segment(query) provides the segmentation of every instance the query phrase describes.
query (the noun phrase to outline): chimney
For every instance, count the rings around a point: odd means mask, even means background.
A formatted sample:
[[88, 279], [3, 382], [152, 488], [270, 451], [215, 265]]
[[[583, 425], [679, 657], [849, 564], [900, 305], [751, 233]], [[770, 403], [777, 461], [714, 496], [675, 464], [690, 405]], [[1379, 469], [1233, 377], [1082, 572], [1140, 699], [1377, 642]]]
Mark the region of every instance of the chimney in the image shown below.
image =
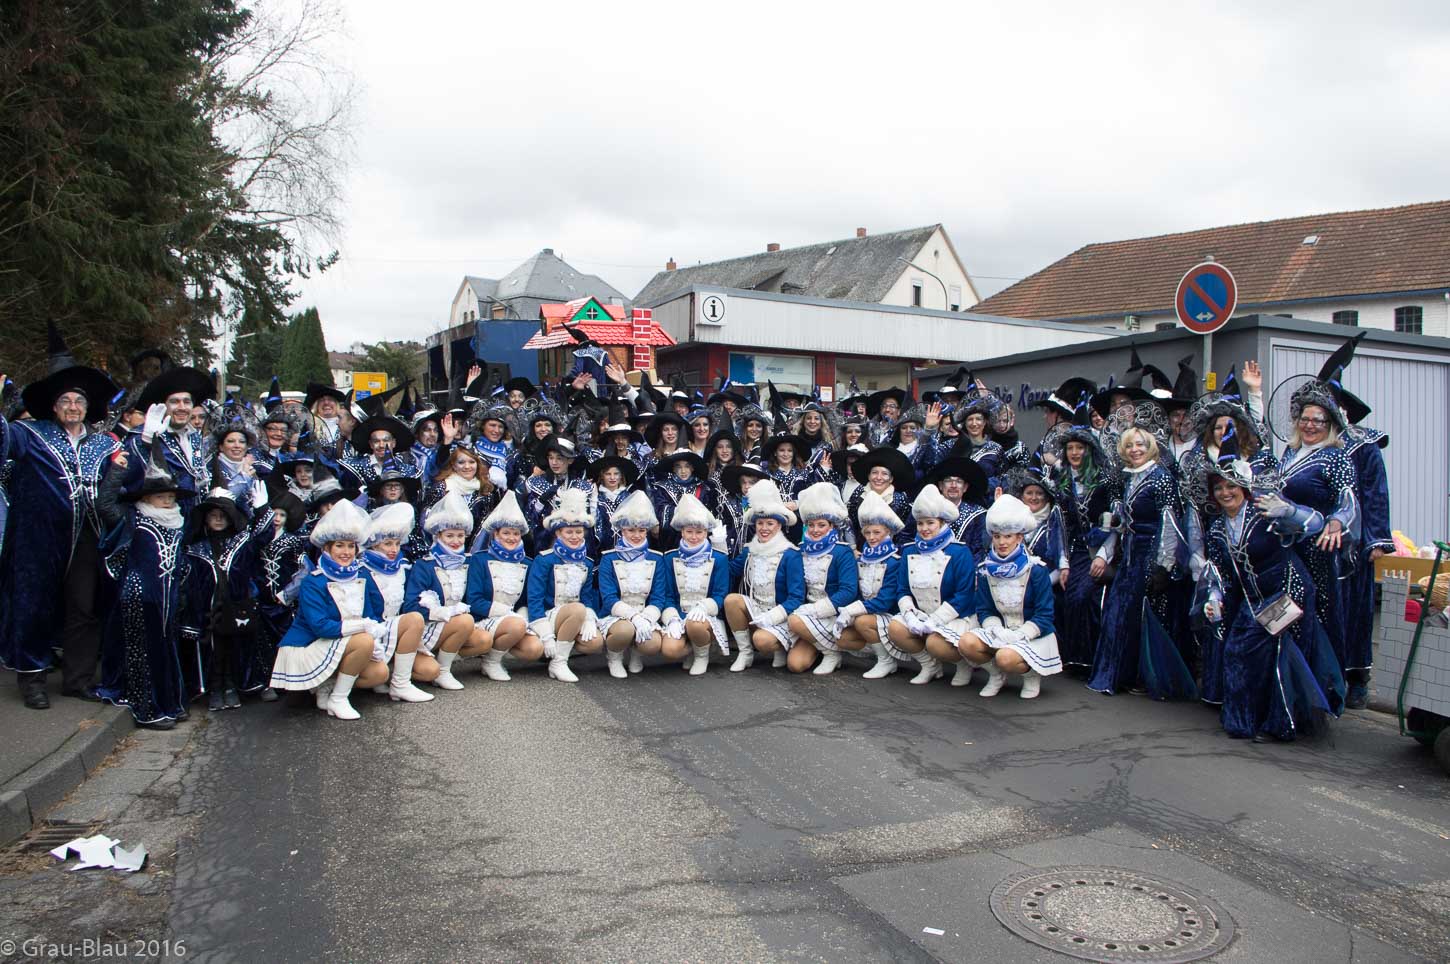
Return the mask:
[[768, 243], [766, 249], [767, 253], [772, 253], [780, 251], [780, 243], [770, 242], [772, 243]]
[[554, 249], [546, 247], [542, 249], [542, 254], [547, 255], [554, 255]]
[[665, 269], [667, 271], [673, 271], [677, 270], [677, 264], [672, 257], [666, 262]]
[[867, 235], [867, 229], [864, 227], [858, 227], [856, 230], [856, 238], [865, 238]]

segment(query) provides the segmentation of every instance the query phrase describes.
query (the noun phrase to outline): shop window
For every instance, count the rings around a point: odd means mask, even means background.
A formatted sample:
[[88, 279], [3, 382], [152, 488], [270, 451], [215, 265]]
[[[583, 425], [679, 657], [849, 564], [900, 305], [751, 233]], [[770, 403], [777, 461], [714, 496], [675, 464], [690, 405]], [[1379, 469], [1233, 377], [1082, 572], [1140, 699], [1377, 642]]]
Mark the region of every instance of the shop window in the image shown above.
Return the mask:
[[1394, 309], [1394, 330], [1401, 333], [1418, 334], [1423, 334], [1423, 309], [1419, 306], [1405, 306]]
[[1332, 323], [1336, 325], [1354, 327], [1358, 327], [1359, 322], [1358, 317], [1358, 312], [1355, 310], [1344, 310], [1334, 312], [1332, 316]]

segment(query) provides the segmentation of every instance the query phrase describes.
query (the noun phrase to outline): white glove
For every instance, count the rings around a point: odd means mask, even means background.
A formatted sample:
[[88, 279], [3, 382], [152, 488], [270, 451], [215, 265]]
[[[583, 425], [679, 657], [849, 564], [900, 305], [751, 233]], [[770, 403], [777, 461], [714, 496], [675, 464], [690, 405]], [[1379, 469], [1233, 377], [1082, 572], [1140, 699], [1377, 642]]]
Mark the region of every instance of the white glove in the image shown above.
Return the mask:
[[1269, 493], [1258, 498], [1255, 502], [1262, 513], [1272, 519], [1284, 518], [1293, 515], [1294, 507], [1275, 493]]
[[507, 485], [507, 476], [503, 469], [491, 465], [488, 471], [488, 476], [491, 483], [498, 489], [505, 489]]
[[667, 619], [663, 627], [663, 632], [670, 637], [677, 639], [681, 639], [685, 638], [685, 629], [684, 622], [677, 617], [672, 620]]
[[838, 612], [835, 621], [835, 626], [837, 633], [842, 632], [853, 619], [848, 608]]
[[708, 622], [712, 615], [702, 601], [696, 604], [685, 614], [685, 621]]
[[637, 615], [629, 619], [635, 630], [635, 642], [640, 643], [647, 641], [651, 636], [655, 629], [653, 622], [642, 615]]
[[388, 627], [387, 623], [364, 617], [362, 621], [363, 623], [363, 630], [376, 639], [380, 640], [385, 637], [388, 631]]
[[638, 609], [621, 600], [611, 606], [610, 615], [622, 619], [629, 619], [638, 614]]
[[148, 407], [143, 424], [142, 433], [143, 440], [149, 443], [153, 440], [156, 434], [164, 431], [167, 419], [167, 411], [165, 403], [155, 403]]
[[255, 509], [261, 509], [267, 506], [269, 498], [265, 482], [258, 480], [252, 482], [250, 486], [251, 500], [252, 507]]
[[926, 616], [920, 610], [912, 609], [903, 612], [902, 616], [912, 634], [918, 636], [927, 636], [933, 631]]
[[1223, 611], [1222, 602], [1216, 598], [1210, 598], [1204, 607], [1205, 617], [1211, 622], [1218, 622], [1222, 620], [1223, 616]]
[[358, 617], [351, 617], [341, 620], [340, 627], [341, 634], [345, 637], [349, 637], [364, 632], [371, 632], [367, 624], [373, 621]]
[[779, 625], [786, 622], [788, 614], [782, 605], [777, 605], [771, 609], [752, 621], [753, 625], [762, 628], [769, 625]]
[[541, 640], [544, 648], [545, 655], [552, 658], [554, 647], [556, 643], [555, 629], [551, 620], [547, 616], [528, 624], [528, 631]]
[[726, 552], [728, 547], [728, 539], [726, 529], [722, 523], [717, 522], [715, 526], [710, 530], [709, 540], [711, 547], [717, 551]]
[[592, 616], [584, 622], [579, 634], [578, 638], [580, 642], [589, 642], [599, 636], [597, 623]]

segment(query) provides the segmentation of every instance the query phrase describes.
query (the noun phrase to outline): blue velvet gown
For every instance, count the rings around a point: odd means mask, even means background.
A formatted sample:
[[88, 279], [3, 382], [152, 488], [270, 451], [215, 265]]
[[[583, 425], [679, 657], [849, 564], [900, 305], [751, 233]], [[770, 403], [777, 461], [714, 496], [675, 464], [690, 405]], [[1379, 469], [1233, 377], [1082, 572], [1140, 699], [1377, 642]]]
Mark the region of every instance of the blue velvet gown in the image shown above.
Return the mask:
[[1093, 666], [1101, 626], [1104, 589], [1090, 574], [1093, 556], [1109, 535], [1100, 525], [1104, 513], [1110, 512], [1115, 496], [1113, 484], [1099, 480], [1089, 489], [1074, 478], [1071, 495], [1063, 491], [1059, 497], [1066, 536], [1069, 564], [1069, 577], [1062, 589], [1063, 602], [1054, 621], [1059, 649], [1065, 667], [1069, 672], [1086, 673]]
[[[1313, 730], [1324, 713], [1338, 714], [1343, 707], [1344, 682], [1317, 610], [1309, 573], [1292, 544], [1316, 536], [1325, 522], [1317, 513], [1303, 529], [1267, 518], [1253, 504], [1246, 504], [1234, 521], [1218, 515], [1210, 524], [1205, 543], [1209, 561], [1224, 585], [1221, 724], [1230, 736], [1244, 739], [1266, 734], [1286, 741]], [[1277, 636], [1271, 635], [1255, 618], [1256, 607], [1283, 592], [1302, 608], [1304, 615]]]
[[1165, 635], [1173, 614], [1167, 611], [1168, 594], [1149, 598], [1146, 589], [1154, 565], [1172, 568], [1176, 554], [1178, 536], [1173, 511], [1178, 496], [1172, 474], [1161, 463], [1154, 463], [1138, 474], [1125, 473], [1125, 494], [1115, 509], [1122, 523], [1114, 553], [1118, 569], [1105, 594], [1102, 621], [1089, 689], [1109, 694], [1137, 687], [1143, 680], [1140, 658], [1146, 617], [1150, 634]]
[[1326, 521], [1339, 520], [1344, 534], [1342, 549], [1335, 552], [1320, 551], [1311, 539], [1296, 544], [1296, 550], [1305, 563], [1314, 587], [1316, 608], [1342, 670], [1353, 668], [1349, 657], [1347, 634], [1349, 608], [1346, 597], [1348, 590], [1346, 577], [1351, 574], [1350, 566], [1358, 544], [1359, 520], [1358, 501], [1355, 495], [1356, 481], [1353, 464], [1343, 448], [1326, 446], [1298, 456], [1299, 450], [1287, 450], [1282, 460], [1282, 498], [1320, 513]]
[[185, 679], [202, 673], [194, 643], [185, 658], [192, 663], [184, 668], [181, 643], [182, 589], [188, 564], [182, 548], [184, 529], [164, 527], [133, 509], [128, 517], [107, 540], [105, 563], [109, 574], [119, 582], [118, 597], [103, 631], [100, 685], [96, 691], [104, 700], [128, 707], [138, 724], [178, 719], [184, 712], [192, 692]]
[[1345, 669], [1350, 673], [1359, 670], [1367, 671], [1372, 665], [1375, 588], [1373, 565], [1368, 554], [1376, 548], [1390, 554], [1394, 548], [1390, 525], [1390, 495], [1382, 449], [1389, 444], [1389, 436], [1372, 429], [1351, 428], [1345, 437], [1345, 451], [1354, 467], [1356, 478], [1356, 496], [1359, 504], [1361, 537], [1353, 573], [1345, 580], [1347, 605], [1345, 635], [1346, 654]]
[[[204, 536], [186, 546], [188, 570], [184, 591], [183, 639], [195, 639], [198, 646], [213, 645], [207, 629], [221, 579], [226, 581], [226, 599], [239, 600], [256, 597], [255, 584], [262, 573], [259, 555], [276, 534], [272, 510], [257, 513], [247, 531], [230, 533], [215, 554], [212, 541]], [[231, 653], [230, 675], [241, 692], [257, 692], [269, 685], [273, 659], [263, 657], [261, 627], [253, 627], [255, 631], [240, 639]], [[196, 693], [206, 691], [206, 674], [191, 680], [188, 658], [188, 678]], [[198, 662], [204, 668], [210, 661], [210, 652], [202, 650]]]
[[120, 446], [110, 434], [88, 434], [73, 448], [65, 430], [52, 419], [9, 422], [0, 417], [0, 430], [9, 459], [7, 534], [0, 546], [0, 666], [20, 672], [46, 671], [53, 662], [52, 650], [64, 621], [62, 588], [71, 556], [85, 526], [101, 532], [94, 505], [97, 490], [110, 458]]

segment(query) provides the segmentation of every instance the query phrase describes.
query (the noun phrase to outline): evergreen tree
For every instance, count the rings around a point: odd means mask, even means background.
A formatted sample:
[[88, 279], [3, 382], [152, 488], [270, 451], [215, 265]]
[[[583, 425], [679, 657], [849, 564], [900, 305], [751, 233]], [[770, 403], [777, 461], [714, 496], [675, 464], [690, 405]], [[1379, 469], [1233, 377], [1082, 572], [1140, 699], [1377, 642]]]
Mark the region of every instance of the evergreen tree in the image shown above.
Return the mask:
[[262, 325], [261, 312], [249, 307], [244, 312], [233, 344], [232, 355], [228, 365], [228, 378], [239, 386], [246, 398], [254, 399], [268, 388], [272, 377], [281, 374], [281, 364], [284, 352], [284, 342], [287, 326]]
[[320, 317], [315, 307], [310, 307], [293, 316], [284, 336], [281, 369], [282, 387], [287, 390], [304, 390], [308, 381], [331, 385], [332, 377]]

